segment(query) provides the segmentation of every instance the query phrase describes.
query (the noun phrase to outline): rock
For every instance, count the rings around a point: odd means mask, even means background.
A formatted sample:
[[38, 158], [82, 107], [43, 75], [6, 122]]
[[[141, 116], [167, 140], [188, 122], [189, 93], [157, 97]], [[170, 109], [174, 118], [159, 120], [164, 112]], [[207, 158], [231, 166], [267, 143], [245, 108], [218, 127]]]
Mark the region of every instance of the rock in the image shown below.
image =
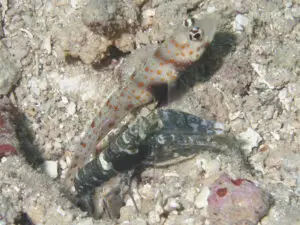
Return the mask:
[[14, 224], [14, 218], [16, 218], [19, 212], [18, 211], [18, 207], [13, 204], [9, 199], [9, 198], [4, 197], [1, 193], [0, 198], [0, 224], [3, 225], [10, 224]]
[[[3, 20], [3, 16], [1, 16], [0, 19], [0, 38], [3, 38], [4, 36], [3, 26], [4, 24]], [[3, 7], [1, 4], [0, 10], [0, 14], [3, 15], [4, 15], [3, 11]]]
[[120, 209], [120, 216], [119, 221], [121, 222], [135, 219], [137, 215], [136, 209], [132, 206], [125, 206]]
[[99, 58], [101, 59], [107, 50], [108, 46], [111, 45], [111, 41], [108, 40], [102, 36], [96, 34], [91, 31], [81, 23], [75, 20], [73, 23], [65, 25], [66, 26], [60, 29], [58, 28], [51, 33], [51, 38], [53, 41], [53, 52], [61, 62], [66, 60], [70, 63], [74, 62], [79, 59], [86, 64], [90, 64]]
[[[153, 210], [154, 204], [155, 206], [155, 201], [157, 200], [155, 196], [155, 191], [151, 185], [147, 184], [146, 184], [139, 188], [138, 194], [139, 192], [139, 196], [137, 199], [138, 201], [136, 202], [141, 212], [145, 213], [145, 214]], [[136, 200], [136, 197], [133, 198]], [[141, 205], [138, 205], [139, 204]]]
[[[270, 210], [270, 211], [267, 216], [262, 219], [261, 224], [262, 225], [299, 225], [300, 223], [300, 217], [299, 210], [298, 206], [291, 206], [289, 202], [289, 200], [285, 201], [279, 200]], [[278, 188], [278, 186], [275, 187]]]
[[253, 63], [251, 64], [254, 70], [259, 76], [262, 82], [268, 85], [269, 88], [274, 89], [280, 89], [282, 88], [289, 82], [295, 81], [297, 75], [287, 69], [283, 68], [278, 68], [274, 66], [270, 67], [267, 67], [264, 65]]
[[20, 78], [21, 73], [18, 73], [17, 69], [13, 62], [9, 53], [4, 45], [0, 41], [0, 96], [3, 95], [7, 95], [12, 88], [17, 83]]
[[121, 225], [146, 225], [148, 224], [144, 219], [139, 218], [129, 221], [125, 221], [120, 224]]
[[70, 102], [68, 106], [67, 107], [67, 114], [68, 116], [73, 115], [75, 114], [76, 110], [76, 104], [74, 102]]
[[27, 213], [30, 218], [34, 224], [42, 224], [44, 222], [45, 212], [46, 209], [41, 205], [34, 205], [36, 206], [31, 205], [27, 210]]
[[296, 18], [300, 18], [300, 7], [298, 6], [299, 7], [295, 7], [291, 9], [292, 16]]
[[99, 88], [96, 80], [94, 79], [88, 79], [87, 76], [83, 75], [79, 75], [71, 77], [69, 77], [57, 78], [58, 75], [56, 75], [52, 74], [49, 78], [49, 83], [53, 82], [53, 85], [57, 84], [59, 87], [60, 91], [64, 94], [69, 94], [75, 96], [80, 96], [80, 98], [84, 101], [92, 99], [92, 100], [96, 100], [99, 92]]
[[63, 104], [67, 104], [69, 102], [67, 97], [63, 96], [61, 99], [61, 101]]
[[249, 128], [244, 132], [240, 133], [238, 137], [242, 142], [242, 148], [245, 152], [247, 156], [248, 155], [252, 152], [253, 148], [257, 148], [261, 142], [262, 140], [261, 136], [255, 131], [251, 128]]
[[258, 151], [254, 154], [249, 157], [248, 160], [249, 162], [255, 170], [261, 172], [261, 174], [265, 174], [265, 159], [267, 158], [268, 154], [268, 152], [263, 152], [264, 150], [262, 149], [266, 149], [268, 148], [267, 145], [262, 145]]
[[295, 187], [295, 191], [299, 196], [300, 192], [300, 166], [299, 164], [300, 156], [297, 154], [286, 155], [282, 160], [281, 171], [281, 178], [284, 182], [285, 184], [289, 184], [289, 186], [291, 186]]
[[178, 211], [182, 210], [182, 206], [178, 200], [179, 199], [173, 198], [169, 198], [167, 201], [166, 206], [165, 204], [164, 210], [168, 212], [171, 212], [175, 210]]
[[196, 194], [196, 192], [195, 188], [190, 188], [185, 192], [185, 196], [184, 198], [188, 201], [190, 202], [194, 202]]
[[152, 26], [154, 22], [155, 13], [155, 9], [147, 9], [142, 12], [142, 26], [145, 30], [146, 29]]
[[5, 217], [10, 223], [8, 224], [14, 224], [15, 215], [11, 214], [11, 208], [8, 204], [12, 203], [13, 208], [19, 213], [23, 213], [35, 219], [36, 224], [43, 224], [47, 225], [60, 224], [62, 225], [75, 224], [72, 222], [75, 216], [79, 219], [84, 217], [84, 213], [74, 207], [70, 201], [61, 193], [58, 183], [53, 181], [43, 173], [38, 173], [20, 157], [8, 157], [6, 162], [0, 164], [0, 180], [6, 183], [0, 182], [1, 195], [0, 196], [0, 209], [4, 199], [1, 199], [1, 196], [10, 200], [5, 202], [7, 209], [5, 213]]
[[150, 224], [158, 224], [160, 221], [160, 215], [155, 211], [150, 211], [148, 214], [148, 220]]
[[244, 31], [246, 26], [249, 24], [249, 20], [246, 16], [239, 14], [237, 14], [235, 18], [234, 24], [234, 28], [236, 32], [240, 32]]
[[124, 33], [124, 35], [123, 33], [119, 39], [115, 40], [115, 45], [120, 51], [125, 52], [130, 52], [134, 50], [134, 37], [130, 34]]
[[10, 53], [12, 59], [18, 61], [20, 61], [26, 58], [26, 57], [29, 53], [30, 49], [29, 45], [27, 42], [26, 38], [23, 37], [25, 36], [21, 36], [23, 38], [19, 38], [21, 37], [19, 36], [15, 36], [10, 39], [12, 40], [7, 41], [6, 44]]
[[297, 75], [285, 68], [279, 68], [275, 66], [273, 66], [268, 68], [267, 76], [265, 78], [268, 83], [275, 88], [281, 89], [279, 88], [281, 88], [288, 83], [291, 82], [295, 81], [295, 80], [297, 77]]
[[58, 177], [58, 161], [45, 161], [44, 164], [44, 169], [47, 174], [52, 178], [54, 179]]
[[178, 215], [174, 214], [170, 214], [167, 219], [163, 224], [166, 225], [178, 225], [176, 224], [185, 225], [200, 225], [205, 224], [204, 222], [204, 218], [202, 215], [196, 214], [196, 215], [186, 212], [181, 213], [183, 214]]
[[250, 7], [250, 2], [246, 0], [234, 0], [233, 3], [234, 9], [239, 12], [242, 13], [247, 13], [249, 11]]
[[31, 91], [34, 95], [39, 96], [40, 94], [40, 90], [39, 81], [35, 78], [31, 78], [28, 83], [28, 85]]
[[219, 159], [210, 159], [212, 158], [208, 155], [202, 155], [202, 156], [196, 159], [196, 164], [199, 170], [205, 172], [205, 178], [207, 178], [219, 172], [221, 165], [221, 163]]
[[94, 223], [92, 218], [87, 218], [83, 219], [77, 222], [76, 224], [79, 225], [93, 225]]
[[214, 183], [211, 188], [211, 193], [208, 198], [208, 213], [210, 222], [213, 224], [225, 225], [230, 224], [257, 224], [268, 212], [272, 204], [271, 197], [268, 193], [264, 191], [260, 188], [255, 185], [252, 181], [244, 179], [238, 179], [234, 180], [230, 178], [227, 174], [222, 174]]
[[103, 35], [111, 39], [120, 36], [123, 32], [130, 33], [138, 23], [138, 10], [135, 5], [130, 1], [108, 0], [90, 0], [86, 7], [82, 10], [82, 19], [85, 25], [95, 32]]
[[52, 50], [51, 41], [51, 36], [49, 35], [45, 37], [41, 45], [41, 49], [45, 50], [47, 54], [51, 54]]
[[206, 186], [204, 186], [201, 190], [199, 194], [197, 196], [194, 203], [196, 207], [200, 209], [205, 208], [206, 208], [208, 204], [207, 199], [210, 193], [210, 191], [208, 187]]

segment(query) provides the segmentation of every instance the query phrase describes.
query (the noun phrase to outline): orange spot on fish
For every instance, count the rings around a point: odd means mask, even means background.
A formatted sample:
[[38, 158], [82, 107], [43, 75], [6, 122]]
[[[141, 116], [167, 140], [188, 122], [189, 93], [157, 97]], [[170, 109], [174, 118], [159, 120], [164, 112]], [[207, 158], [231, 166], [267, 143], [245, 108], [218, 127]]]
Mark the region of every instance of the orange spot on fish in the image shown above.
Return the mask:
[[193, 51], [189, 51], [189, 53], [191, 56], [194, 52]]
[[151, 68], [150, 71], [150, 72], [154, 72]]
[[87, 144], [86, 146], [86, 143], [81, 142], [80, 145], [84, 148], [86, 148]]
[[156, 79], [153, 77], [151, 77], [150, 80], [153, 81]]
[[136, 98], [138, 101], [141, 97], [140, 96], [136, 96]]
[[114, 107], [114, 111], [119, 111], [119, 110], [118, 106], [114, 106], [113, 109]]
[[138, 87], [143, 87], [144, 85], [144, 83], [143, 82], [139, 82], [138, 85]]
[[161, 75], [162, 71], [161, 70], [157, 70], [157, 74], [160, 75]]
[[148, 66], [147, 68], [146, 66], [145, 71], [148, 72], [149, 70]]
[[184, 58], [185, 56], [185, 55], [182, 51], [181, 54]]
[[165, 78], [163, 78], [159, 79], [163, 82], [165, 81]]
[[173, 39], [172, 38], [171, 42], [174, 46], [175, 45], [176, 48], [179, 48], [180, 47], [178, 43]]

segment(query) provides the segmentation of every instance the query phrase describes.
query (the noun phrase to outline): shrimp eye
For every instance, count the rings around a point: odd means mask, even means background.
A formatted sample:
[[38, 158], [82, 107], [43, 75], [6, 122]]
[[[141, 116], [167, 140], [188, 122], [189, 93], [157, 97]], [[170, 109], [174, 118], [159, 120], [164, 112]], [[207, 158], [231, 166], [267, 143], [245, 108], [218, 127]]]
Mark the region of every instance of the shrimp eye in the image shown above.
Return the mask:
[[192, 27], [192, 28], [189, 33], [189, 36], [190, 40], [202, 40], [203, 38], [203, 31], [198, 27]]

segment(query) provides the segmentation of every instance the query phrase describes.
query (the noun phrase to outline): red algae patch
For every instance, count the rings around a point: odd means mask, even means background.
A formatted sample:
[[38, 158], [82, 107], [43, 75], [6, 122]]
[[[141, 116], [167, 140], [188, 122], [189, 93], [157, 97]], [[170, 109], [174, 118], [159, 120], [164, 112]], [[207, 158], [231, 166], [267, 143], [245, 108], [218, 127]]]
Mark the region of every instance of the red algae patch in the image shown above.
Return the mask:
[[271, 196], [263, 190], [255, 185], [252, 181], [245, 179], [238, 179], [234, 180], [230, 178], [227, 174], [223, 174], [214, 182], [211, 188], [211, 192], [208, 198], [208, 213], [211, 224], [225, 225], [238, 224], [243, 224], [252, 225], [256, 224], [268, 213], [271, 203]]

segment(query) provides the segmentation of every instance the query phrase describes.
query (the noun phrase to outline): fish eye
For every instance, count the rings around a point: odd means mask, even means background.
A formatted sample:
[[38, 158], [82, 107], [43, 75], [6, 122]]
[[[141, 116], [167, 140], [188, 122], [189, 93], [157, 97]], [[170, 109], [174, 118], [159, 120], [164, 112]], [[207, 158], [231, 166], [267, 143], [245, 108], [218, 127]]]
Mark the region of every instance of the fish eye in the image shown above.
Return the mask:
[[192, 27], [192, 28], [189, 33], [189, 39], [192, 40], [198, 40], [198, 41], [203, 39], [203, 31], [198, 27]]

